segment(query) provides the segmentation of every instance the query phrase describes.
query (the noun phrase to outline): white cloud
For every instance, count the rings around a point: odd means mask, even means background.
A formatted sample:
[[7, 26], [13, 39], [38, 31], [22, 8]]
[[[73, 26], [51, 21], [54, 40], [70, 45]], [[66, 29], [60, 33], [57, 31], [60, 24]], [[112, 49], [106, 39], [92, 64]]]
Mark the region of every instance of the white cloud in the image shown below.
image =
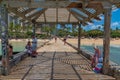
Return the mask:
[[104, 16], [100, 16], [100, 19], [103, 20], [104, 18]]
[[115, 12], [119, 10], [120, 9], [116, 8], [111, 11]]
[[93, 25], [92, 24], [91, 29], [96, 29], [96, 27], [97, 26]]
[[110, 25], [113, 27], [120, 26], [120, 22], [114, 22]]
[[103, 28], [101, 25], [93, 25], [89, 27], [92, 29], [98, 29], [98, 27]]
[[88, 25], [93, 25], [93, 23], [87, 22]]

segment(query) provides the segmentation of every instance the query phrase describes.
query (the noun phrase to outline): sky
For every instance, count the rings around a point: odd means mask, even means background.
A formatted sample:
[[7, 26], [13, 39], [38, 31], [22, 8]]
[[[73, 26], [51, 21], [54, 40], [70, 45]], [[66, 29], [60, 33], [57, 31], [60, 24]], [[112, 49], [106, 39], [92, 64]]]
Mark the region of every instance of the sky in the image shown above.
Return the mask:
[[[117, 9], [112, 10], [111, 15], [111, 29], [115, 30], [116, 28], [116, 27], [120, 29], [120, 9], [117, 8]], [[83, 29], [86, 30], [90, 30], [98, 28], [100, 25], [101, 27], [102, 28], [101, 24], [102, 25], [104, 25], [104, 15], [100, 15], [101, 21], [93, 20], [94, 23], [87, 23], [90, 25], [84, 26], [83, 25]]]

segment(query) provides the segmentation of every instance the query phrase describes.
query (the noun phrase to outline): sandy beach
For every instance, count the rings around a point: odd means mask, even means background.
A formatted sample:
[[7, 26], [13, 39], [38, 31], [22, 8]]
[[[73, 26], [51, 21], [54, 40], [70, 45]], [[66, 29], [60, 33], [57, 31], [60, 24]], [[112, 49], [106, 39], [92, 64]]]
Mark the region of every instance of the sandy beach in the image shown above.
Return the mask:
[[[32, 43], [32, 39], [9, 39], [9, 42], [10, 44], [15, 42], [19, 42], [26, 43], [26, 45], [28, 41], [31, 41]], [[38, 39], [38, 43], [41, 42], [45, 42], [49, 40], [47, 39]], [[1, 43], [1, 38], [0, 41]]]
[[[88, 39], [89, 38], [83, 38], [85, 39], [81, 39], [81, 45], [94, 45], [92, 44], [99, 45], [103, 45], [103, 39], [102, 38], [98, 38], [96, 39], [92, 38]], [[120, 46], [120, 39], [111, 39], [110, 41], [110, 45], [116, 45]], [[66, 42], [70, 42], [69, 43], [77, 45], [78, 39], [76, 38], [77, 39], [73, 38], [70, 38], [66, 40], [68, 41]]]
[[[93, 39], [95, 38], [89, 38], [91, 39], [87, 38], [82, 38], [81, 41], [81, 45], [94, 45], [92, 44], [99, 45], [103, 45], [103, 39], [101, 38]], [[32, 41], [32, 39], [16, 39], [18, 40], [14, 39], [9, 40], [9, 43], [14, 42], [22, 42], [27, 43], [29, 40]], [[111, 39], [110, 41], [110, 45], [116, 45], [120, 46], [120, 38], [118, 39]], [[77, 45], [78, 39], [76, 38], [68, 38], [67, 41], [68, 42], [72, 44]], [[48, 39], [38, 39], [38, 42], [44, 42], [48, 41]], [[1, 41], [1, 40], [0, 39], [0, 41]]]

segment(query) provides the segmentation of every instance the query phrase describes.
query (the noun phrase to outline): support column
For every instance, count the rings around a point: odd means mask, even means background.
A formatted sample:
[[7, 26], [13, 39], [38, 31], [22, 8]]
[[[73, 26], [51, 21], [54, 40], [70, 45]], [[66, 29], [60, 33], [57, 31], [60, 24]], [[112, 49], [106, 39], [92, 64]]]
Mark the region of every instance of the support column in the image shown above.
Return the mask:
[[78, 26], [78, 54], [80, 52], [81, 40], [81, 22]]
[[35, 37], [35, 23], [33, 23], [33, 34]]
[[1, 48], [2, 52], [2, 70], [1, 70], [3, 75], [8, 75], [9, 73], [9, 66], [8, 53], [8, 12], [5, 4], [1, 4], [0, 6], [1, 8], [1, 12], [0, 10], [1, 14], [1, 40], [2, 50]]
[[33, 26], [33, 36], [35, 36], [35, 20], [32, 20]]
[[103, 72], [104, 74], [108, 74], [109, 68], [109, 57], [110, 49], [109, 51], [110, 43], [110, 31], [111, 17], [111, 9], [112, 8], [109, 7], [105, 8], [104, 17], [105, 17], [104, 24], [104, 34], [103, 47], [103, 56], [104, 54], [103, 59]]

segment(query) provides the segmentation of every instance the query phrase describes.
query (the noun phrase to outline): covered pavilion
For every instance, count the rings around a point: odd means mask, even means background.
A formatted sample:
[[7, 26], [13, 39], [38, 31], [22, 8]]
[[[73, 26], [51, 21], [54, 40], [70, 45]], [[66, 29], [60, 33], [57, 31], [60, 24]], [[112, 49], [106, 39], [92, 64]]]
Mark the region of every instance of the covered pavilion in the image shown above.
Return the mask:
[[[120, 7], [120, 0], [0, 0], [1, 6], [1, 12], [1, 21], [3, 21], [3, 23], [1, 25], [2, 43], [2, 51], [3, 51], [2, 55], [7, 61], [7, 52], [8, 34], [8, 30], [7, 32], [8, 26], [8, 13], [19, 18], [21, 22], [28, 22], [32, 23], [34, 28], [33, 31], [35, 35], [35, 25], [38, 24], [72, 24], [77, 25], [79, 26], [78, 45], [78, 49], [80, 49], [80, 41], [81, 25], [86, 26], [84, 25], [88, 25], [88, 23], [93, 23], [92, 19], [93, 20], [101, 20], [99, 16], [101, 14], [103, 14], [105, 18], [104, 19], [104, 34], [103, 45], [104, 63], [103, 70], [104, 74], [107, 74], [109, 70], [109, 58], [110, 34], [110, 29], [111, 15], [111, 11], [113, 7]], [[5, 68], [3, 71], [6, 74]]]

